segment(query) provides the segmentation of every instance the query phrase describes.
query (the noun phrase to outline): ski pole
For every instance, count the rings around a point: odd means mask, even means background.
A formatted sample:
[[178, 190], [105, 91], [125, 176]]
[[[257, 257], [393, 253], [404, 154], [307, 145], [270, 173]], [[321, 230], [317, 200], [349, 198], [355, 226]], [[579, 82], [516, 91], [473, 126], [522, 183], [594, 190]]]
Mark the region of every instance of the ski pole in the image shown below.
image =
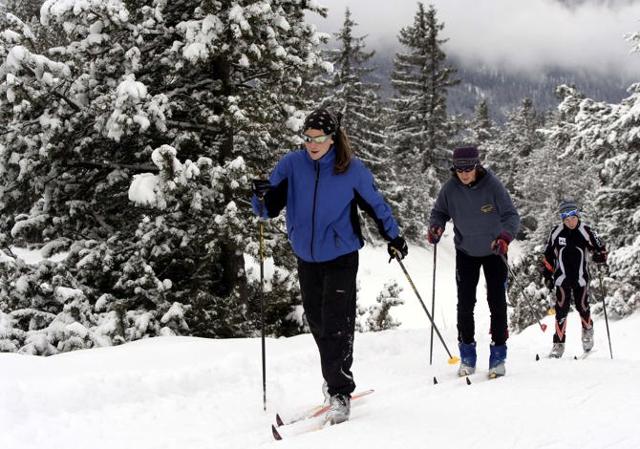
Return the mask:
[[418, 299], [437, 334], [439, 338], [449, 357], [448, 363], [452, 365], [456, 364], [460, 361], [459, 357], [452, 356], [444, 340], [433, 319], [420, 295], [410, 276], [401, 260], [398, 256], [398, 252], [394, 249], [395, 253], [394, 257], [398, 262], [405, 275]]
[[603, 308], [606, 326], [610, 355], [611, 359], [613, 359], [612, 351], [612, 347], [609, 326], [608, 319], [607, 315], [605, 299], [606, 295], [606, 290], [605, 292], [604, 288], [602, 272], [604, 270], [598, 269], [598, 274], [601, 291], [602, 297]]
[[532, 301], [528, 296], [525, 291], [517, 280], [517, 279], [510, 266], [505, 256], [501, 254], [499, 255], [507, 268], [508, 272], [512, 278], [517, 287], [522, 291], [522, 294], [533, 315], [536, 319], [538, 324], [543, 332], [545, 332], [547, 328], [547, 325], [540, 322], [540, 319], [536, 311]]
[[[437, 251], [437, 242], [433, 248], [434, 248], [433, 253], [433, 271], [432, 294], [432, 304], [431, 313], [432, 317], [435, 317], [435, 293], [436, 273]], [[431, 327], [430, 338], [430, 355], [429, 362], [432, 366], [433, 347], [434, 335], [434, 328], [433, 323]]]
[[[262, 367], [263, 397], [263, 408], [265, 412], [267, 399], [266, 394], [266, 354], [265, 331], [264, 306], [265, 305], [264, 294], [264, 222], [261, 216], [259, 222], [259, 246], [260, 268], [260, 287], [261, 303], [260, 310], [261, 332]], [[263, 210], [264, 206], [264, 199], [260, 197], [261, 215]]]

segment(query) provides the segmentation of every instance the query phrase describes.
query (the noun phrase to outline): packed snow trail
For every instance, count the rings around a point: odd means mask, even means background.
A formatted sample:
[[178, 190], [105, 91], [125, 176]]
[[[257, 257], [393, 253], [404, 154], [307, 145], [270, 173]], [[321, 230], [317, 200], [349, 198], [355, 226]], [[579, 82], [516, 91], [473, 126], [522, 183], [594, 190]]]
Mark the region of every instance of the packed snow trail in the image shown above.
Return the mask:
[[[605, 324], [599, 316], [595, 320], [595, 352], [584, 360], [573, 360], [582, 353], [579, 318], [574, 312], [568, 316], [567, 347], [563, 359], [547, 359], [552, 336], [535, 325], [510, 337], [506, 377], [493, 380], [486, 379], [489, 353], [488, 316], [483, 286], [479, 285], [477, 311], [478, 368], [469, 385], [455, 375], [458, 367], [447, 365], [448, 356], [436, 340], [432, 367], [429, 363], [429, 323], [396, 264], [387, 264], [386, 248], [365, 248], [361, 256], [360, 297], [372, 302], [387, 278], [395, 278], [404, 289], [405, 304], [394, 316], [404, 322], [402, 329], [378, 333], [356, 334], [353, 370], [358, 390], [373, 388], [377, 392], [353, 407], [350, 422], [276, 442], [270, 432], [276, 413], [293, 414], [322, 402], [321, 378], [317, 351], [311, 335], [267, 340], [267, 412], [263, 412], [260, 338], [217, 340], [181, 337], [165, 337], [143, 340], [116, 347], [78, 351], [46, 358], [0, 353], [0, 447], [10, 449], [216, 449], [364, 447], [369, 448], [478, 448], [637, 449], [640, 445], [636, 411], [640, 409], [640, 355], [636, 345], [640, 338], [640, 313], [623, 320], [610, 322], [615, 361], [609, 358]], [[449, 347], [456, 350], [455, 299], [452, 247], [439, 246], [436, 321]], [[423, 297], [430, 293], [431, 251], [412, 247], [406, 265]], [[553, 316], [543, 319], [553, 329]]]
[[353, 408], [350, 422], [276, 442], [269, 431], [276, 412], [293, 413], [322, 401], [321, 382], [316, 351], [310, 335], [268, 341], [268, 412], [262, 412], [260, 339], [214, 340], [164, 337], [140, 341], [118, 347], [82, 351], [46, 358], [0, 353], [0, 447], [13, 449], [110, 448], [240, 449], [269, 447], [318, 448], [334, 447], [401, 448], [417, 447], [530, 448], [640, 448], [636, 412], [640, 407], [640, 390], [637, 386], [640, 364], [636, 343], [640, 335], [640, 314], [611, 325], [617, 359], [609, 360], [603, 321], [595, 320], [597, 352], [584, 360], [574, 360], [572, 355], [581, 353], [576, 314], [570, 315], [577, 331], [569, 334], [566, 355], [560, 360], [535, 359], [536, 352], [545, 355], [550, 340], [535, 326], [511, 338], [506, 377], [487, 380], [488, 348], [480, 347], [478, 369], [468, 386], [440, 356], [430, 368], [428, 364], [426, 330], [402, 330], [357, 335], [354, 370], [359, 388], [375, 388], [377, 392]]

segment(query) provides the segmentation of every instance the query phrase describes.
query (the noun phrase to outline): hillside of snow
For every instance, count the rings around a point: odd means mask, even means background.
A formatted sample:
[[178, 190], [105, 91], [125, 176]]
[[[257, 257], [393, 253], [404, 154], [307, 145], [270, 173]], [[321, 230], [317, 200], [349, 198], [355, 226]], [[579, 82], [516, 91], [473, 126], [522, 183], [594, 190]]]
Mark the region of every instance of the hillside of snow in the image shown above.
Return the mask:
[[[636, 428], [640, 397], [637, 379], [640, 374], [640, 314], [610, 324], [614, 360], [610, 359], [604, 320], [595, 316], [595, 353], [582, 361], [572, 357], [581, 354], [579, 317], [573, 312], [569, 317], [567, 348], [564, 358], [555, 361], [545, 358], [551, 347], [553, 317], [544, 318], [550, 329], [543, 334], [537, 324], [510, 338], [506, 377], [493, 380], [486, 379], [489, 340], [487, 308], [482, 284], [478, 289], [477, 320], [478, 372], [470, 377], [471, 385], [456, 377], [456, 367], [447, 364], [447, 355], [436, 339], [433, 365], [428, 365], [429, 330], [427, 319], [397, 264], [388, 264], [385, 248], [366, 248], [361, 252], [360, 301], [372, 303], [384, 282], [395, 278], [404, 289], [405, 305], [392, 314], [404, 324], [399, 330], [356, 335], [353, 370], [359, 390], [374, 388], [376, 393], [353, 402], [351, 421], [315, 432], [304, 432], [317, 424], [308, 421], [283, 429], [284, 441], [273, 441], [270, 428], [277, 411], [286, 419], [322, 401], [319, 358], [311, 335], [267, 340], [267, 411], [263, 412], [260, 339], [211, 340], [181, 337], [153, 338], [115, 347], [72, 352], [47, 358], [0, 353], [0, 449], [153, 449], [352, 448], [528, 448], [563, 449], [640, 448], [640, 434]], [[450, 237], [439, 247], [436, 289], [436, 320], [452, 353], [456, 354], [454, 255]], [[426, 303], [431, 303], [432, 251], [413, 247], [405, 263]]]

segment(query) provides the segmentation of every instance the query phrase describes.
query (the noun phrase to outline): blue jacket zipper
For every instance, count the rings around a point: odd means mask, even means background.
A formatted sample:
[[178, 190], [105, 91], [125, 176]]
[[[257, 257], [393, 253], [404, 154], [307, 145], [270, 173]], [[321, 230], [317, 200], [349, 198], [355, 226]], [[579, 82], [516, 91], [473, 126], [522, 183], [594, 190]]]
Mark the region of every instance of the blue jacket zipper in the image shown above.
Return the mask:
[[318, 161], [314, 161], [316, 173], [313, 202], [312, 217], [312, 222], [311, 239], [310, 244], [311, 258], [315, 260], [313, 253], [314, 251], [314, 244], [315, 224], [316, 208], [317, 192], [318, 188], [319, 178], [320, 165]]

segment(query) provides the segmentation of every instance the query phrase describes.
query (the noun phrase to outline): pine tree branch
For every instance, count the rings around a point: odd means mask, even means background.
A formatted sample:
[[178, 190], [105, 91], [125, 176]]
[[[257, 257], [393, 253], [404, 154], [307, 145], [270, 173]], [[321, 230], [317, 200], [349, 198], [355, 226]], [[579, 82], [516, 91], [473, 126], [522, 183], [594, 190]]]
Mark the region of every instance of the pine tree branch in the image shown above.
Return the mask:
[[[53, 95], [64, 101], [76, 111], [78, 112], [82, 110], [82, 107], [58, 91], [55, 88], [50, 91]], [[25, 64], [20, 65], [33, 76], [37, 78], [35, 71], [30, 67]]]
[[65, 164], [69, 167], [96, 168], [123, 169], [127, 169], [142, 172], [152, 172], [156, 173], [159, 172], [158, 167], [152, 164], [124, 164], [109, 162], [78, 161], [74, 161], [72, 160]]
[[223, 131], [219, 128], [215, 128], [208, 126], [196, 123], [183, 122], [181, 121], [167, 120], [166, 124], [184, 130], [198, 131], [202, 131], [214, 134], [219, 134]]
[[113, 234], [115, 233], [115, 229], [105, 221], [103, 217], [100, 216], [94, 212], [92, 212], [92, 214], [95, 220], [105, 229], [106, 229], [109, 234]]
[[171, 91], [166, 92], [165, 95], [169, 98], [185, 93], [189, 92], [196, 89], [209, 86], [218, 82], [220, 82], [213, 79], [209, 78], [193, 84], [189, 84], [175, 89]]

